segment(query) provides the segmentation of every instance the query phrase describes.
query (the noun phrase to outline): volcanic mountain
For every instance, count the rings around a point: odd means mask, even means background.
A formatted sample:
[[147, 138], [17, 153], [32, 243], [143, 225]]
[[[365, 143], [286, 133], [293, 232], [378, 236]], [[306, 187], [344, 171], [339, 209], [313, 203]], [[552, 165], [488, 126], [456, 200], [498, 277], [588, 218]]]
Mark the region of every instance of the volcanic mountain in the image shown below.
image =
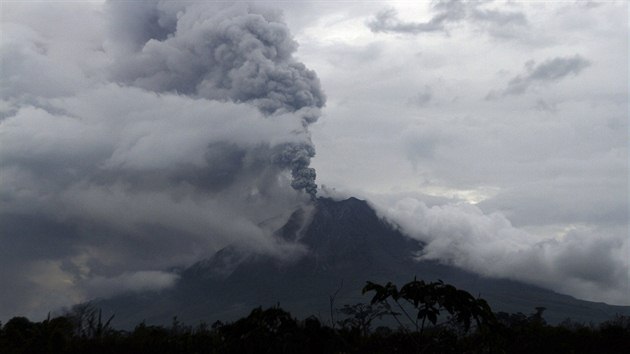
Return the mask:
[[211, 323], [217, 320], [229, 321], [245, 315], [254, 307], [279, 305], [298, 317], [317, 316], [323, 321], [330, 321], [331, 308], [340, 308], [345, 304], [369, 301], [369, 296], [360, 294], [366, 281], [383, 282], [391, 281], [400, 286], [416, 277], [428, 281], [442, 280], [487, 300], [494, 311], [533, 313], [536, 307], [545, 307], [544, 318], [551, 323], [557, 323], [567, 318], [582, 322], [599, 322], [610, 319], [617, 314], [630, 315], [630, 307], [585, 301], [527, 284], [510, 280], [483, 277], [452, 266], [430, 261], [418, 261], [414, 258], [422, 249], [422, 244], [405, 236], [395, 227], [379, 217], [366, 202], [353, 198], [341, 201], [319, 197], [313, 212], [296, 211], [285, 226], [278, 231], [277, 236], [303, 244], [307, 251], [302, 257], [288, 261], [266, 256], [248, 254], [231, 247], [221, 250], [212, 257], [181, 271], [179, 282], [172, 288], [163, 291], [128, 294], [96, 302], [107, 313], [116, 313], [116, 326], [130, 327], [143, 321], [152, 324], [169, 324], [175, 315], [181, 321], [193, 325], [201, 321]]

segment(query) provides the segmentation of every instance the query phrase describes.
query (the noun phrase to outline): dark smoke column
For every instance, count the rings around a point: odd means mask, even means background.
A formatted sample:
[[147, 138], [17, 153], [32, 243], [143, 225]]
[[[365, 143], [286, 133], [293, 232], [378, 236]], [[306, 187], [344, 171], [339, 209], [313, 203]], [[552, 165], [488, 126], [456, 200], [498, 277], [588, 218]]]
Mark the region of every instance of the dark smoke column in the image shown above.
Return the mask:
[[316, 199], [317, 187], [315, 183], [316, 173], [315, 169], [309, 167], [310, 159], [315, 155], [315, 151], [312, 145], [308, 144], [287, 144], [280, 147], [280, 150], [276, 156], [275, 163], [282, 166], [288, 166], [290, 167], [293, 179], [291, 185], [294, 189], [303, 190], [309, 194], [312, 199]]
[[[107, 4], [114, 20], [111, 32], [118, 56], [111, 75], [117, 82], [157, 92], [171, 92], [213, 100], [253, 104], [267, 117], [281, 116], [285, 119], [299, 119], [304, 132], [308, 137], [308, 126], [316, 121], [326, 100], [315, 73], [293, 58], [297, 46], [279, 12], [241, 3], [223, 4], [205, 2], [181, 3], [166, 1], [114, 1]], [[316, 151], [308, 138], [306, 143], [284, 144], [281, 151], [274, 149], [276, 154], [269, 159], [280, 168], [290, 170], [293, 178], [292, 188], [303, 190], [314, 198], [317, 190], [315, 169], [308, 167]]]

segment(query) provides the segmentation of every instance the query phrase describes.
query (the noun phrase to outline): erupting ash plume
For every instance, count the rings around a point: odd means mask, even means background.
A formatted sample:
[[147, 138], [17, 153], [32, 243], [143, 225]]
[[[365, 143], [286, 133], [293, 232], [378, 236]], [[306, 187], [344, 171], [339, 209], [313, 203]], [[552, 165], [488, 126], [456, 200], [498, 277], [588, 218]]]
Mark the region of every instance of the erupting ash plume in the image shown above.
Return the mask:
[[315, 153], [308, 129], [318, 118], [325, 101], [317, 75], [293, 57], [297, 47], [279, 11], [242, 3], [150, 1], [111, 1], [104, 4], [54, 4], [49, 7], [15, 5], [3, 13], [0, 119], [0, 225], [0, 248], [4, 251], [0, 261], [0, 277], [14, 286], [0, 295], [0, 319], [16, 314], [38, 316], [60, 306], [114, 293], [103, 294], [104, 287], [120, 292], [139, 290], [133, 279], [144, 278], [143, 289], [157, 289], [173, 285], [178, 275], [163, 270], [187, 266], [230, 244], [254, 252], [289, 258], [304, 251], [303, 247], [275, 237], [272, 233], [284, 224], [294, 210], [316, 197], [315, 171], [308, 166]]
[[[118, 82], [157, 92], [171, 92], [214, 100], [253, 104], [267, 117], [289, 112], [296, 113], [289, 118], [300, 118], [305, 129], [318, 118], [320, 108], [324, 105], [325, 99], [316, 74], [294, 59], [292, 55], [297, 48], [297, 44], [292, 38], [279, 12], [259, 9], [253, 9], [251, 5], [241, 3], [227, 7], [223, 4], [210, 5], [205, 3], [179, 4], [166, 1], [158, 2], [144, 2], [143, 12], [138, 16], [138, 4], [134, 2], [118, 1], [110, 3], [112, 18], [112, 36], [121, 42], [115, 44], [118, 55], [112, 70], [112, 76]], [[315, 150], [310, 143], [287, 144], [278, 163], [287, 163], [294, 179], [292, 186], [297, 189], [303, 189], [314, 198], [316, 192], [315, 171], [308, 167]]]

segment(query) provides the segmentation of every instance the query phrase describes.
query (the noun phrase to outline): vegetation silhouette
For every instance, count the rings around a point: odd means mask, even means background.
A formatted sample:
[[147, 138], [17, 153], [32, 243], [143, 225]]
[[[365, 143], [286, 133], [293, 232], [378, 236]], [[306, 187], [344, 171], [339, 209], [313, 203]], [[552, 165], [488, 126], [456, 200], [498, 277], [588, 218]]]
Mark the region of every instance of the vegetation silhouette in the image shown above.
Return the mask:
[[[489, 331], [496, 327], [496, 320], [494, 315], [486, 301], [479, 298], [475, 298], [469, 293], [441, 281], [425, 283], [423, 280], [415, 279], [399, 288], [390, 282], [385, 285], [381, 285], [367, 281], [362, 293], [375, 292], [370, 304], [381, 304], [387, 309], [392, 309], [388, 299], [393, 301], [415, 331], [409, 335], [415, 341], [417, 352], [424, 352], [433, 345], [432, 341], [427, 341], [422, 339], [428, 320], [432, 325], [433, 330], [443, 330], [450, 331], [450, 334], [461, 333], [465, 334], [470, 330], [472, 321], [474, 319], [478, 334], [487, 334], [479, 337], [486, 338]], [[398, 323], [403, 330], [407, 328], [401, 321], [397, 313], [390, 311], [390, 313]], [[438, 324], [439, 318], [443, 318], [442, 323]], [[410, 313], [409, 306], [416, 314]]]
[[[441, 281], [430, 283], [415, 279], [399, 288], [390, 282], [384, 285], [367, 282], [363, 293], [373, 293], [372, 302], [344, 306], [337, 312], [344, 317], [333, 327], [312, 316], [302, 320], [296, 319], [288, 312], [279, 307], [253, 309], [249, 315], [231, 323], [216, 322], [211, 325], [200, 323], [195, 326], [186, 325], [174, 318], [170, 327], [139, 324], [131, 331], [116, 330], [111, 326], [114, 316], [104, 317], [101, 311], [90, 303], [76, 306], [60, 316], [33, 323], [25, 317], [14, 317], [5, 324], [0, 323], [0, 353], [10, 354], [139, 353], [172, 354], [187, 353], [323, 353], [630, 353], [630, 317], [618, 316], [597, 326], [579, 323], [568, 319], [556, 327], [547, 324], [543, 316], [545, 309], [539, 306], [531, 315], [521, 314], [493, 313], [485, 301]], [[393, 319], [398, 327], [380, 326], [372, 330], [373, 321]]]

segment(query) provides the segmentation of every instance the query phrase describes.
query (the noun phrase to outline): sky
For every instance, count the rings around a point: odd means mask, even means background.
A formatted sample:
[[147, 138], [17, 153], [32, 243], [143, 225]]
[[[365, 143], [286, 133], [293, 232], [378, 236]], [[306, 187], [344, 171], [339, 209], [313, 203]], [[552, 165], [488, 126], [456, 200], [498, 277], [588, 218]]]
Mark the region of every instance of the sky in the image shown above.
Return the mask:
[[177, 270], [208, 257], [231, 243], [250, 251], [286, 258], [303, 256], [305, 248], [272, 237], [295, 209], [311, 205], [314, 195], [338, 198], [353, 196], [368, 200], [380, 215], [426, 246], [418, 258], [436, 260], [488, 276], [524, 281], [583, 299], [630, 306], [630, 238], [628, 230], [628, 6], [626, 2], [387, 2], [383, 1], [311, 2], [28, 1], [2, 1], [0, 96], [0, 225], [0, 320], [20, 314], [38, 318], [55, 309], [97, 297], [170, 287], [178, 281]]

